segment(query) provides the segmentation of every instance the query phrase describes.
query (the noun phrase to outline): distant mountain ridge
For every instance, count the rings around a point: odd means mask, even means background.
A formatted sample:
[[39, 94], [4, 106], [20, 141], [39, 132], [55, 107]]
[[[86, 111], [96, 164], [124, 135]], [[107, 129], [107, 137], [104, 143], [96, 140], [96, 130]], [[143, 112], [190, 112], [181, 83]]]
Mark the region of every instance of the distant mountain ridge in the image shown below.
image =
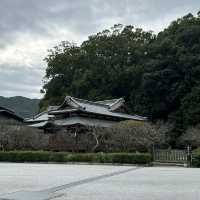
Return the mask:
[[34, 115], [38, 113], [39, 109], [39, 105], [40, 99], [32, 99], [20, 96], [10, 97], [4, 97], [0, 96], [0, 106], [2, 106], [12, 110], [17, 114], [25, 118], [34, 116]]

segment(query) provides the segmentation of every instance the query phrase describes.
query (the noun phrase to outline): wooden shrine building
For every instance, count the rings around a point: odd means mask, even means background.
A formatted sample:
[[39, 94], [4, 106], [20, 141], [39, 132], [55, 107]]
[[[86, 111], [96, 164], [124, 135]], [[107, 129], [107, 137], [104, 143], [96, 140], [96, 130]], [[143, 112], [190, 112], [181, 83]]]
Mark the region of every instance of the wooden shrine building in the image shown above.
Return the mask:
[[82, 127], [80, 126], [87, 127], [110, 127], [116, 123], [127, 120], [145, 121], [147, 118], [136, 115], [132, 115], [126, 114], [123, 108], [124, 106], [124, 99], [122, 98], [109, 100], [99, 101], [94, 101], [96, 102], [75, 98], [67, 95], [64, 101], [60, 106], [51, 106], [45, 111], [37, 115], [31, 119], [27, 119], [25, 122], [30, 126], [46, 130], [53, 128], [69, 128]]

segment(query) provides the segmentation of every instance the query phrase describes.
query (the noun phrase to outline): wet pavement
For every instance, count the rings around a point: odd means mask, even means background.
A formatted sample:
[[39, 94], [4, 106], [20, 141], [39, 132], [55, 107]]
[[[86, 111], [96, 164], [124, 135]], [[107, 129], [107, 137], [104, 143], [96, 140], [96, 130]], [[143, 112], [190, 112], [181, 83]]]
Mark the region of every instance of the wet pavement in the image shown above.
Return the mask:
[[22, 164], [0, 163], [0, 200], [28, 200], [45, 200], [49, 199], [62, 200], [68, 199], [73, 200], [84, 200], [93, 199], [98, 200], [102, 199], [109, 200], [127, 200], [167, 200], [171, 199], [176, 200], [200, 200], [200, 169], [168, 167], [150, 167], [146, 168], [127, 166], [112, 166], [90, 165], [76, 165], [54, 164]]

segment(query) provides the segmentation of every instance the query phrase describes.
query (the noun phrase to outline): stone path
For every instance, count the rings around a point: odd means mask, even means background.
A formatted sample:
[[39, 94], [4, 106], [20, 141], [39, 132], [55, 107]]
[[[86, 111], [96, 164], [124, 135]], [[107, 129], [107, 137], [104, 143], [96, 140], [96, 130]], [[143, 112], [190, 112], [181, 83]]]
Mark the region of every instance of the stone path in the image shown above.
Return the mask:
[[142, 168], [127, 166], [112, 166], [90, 165], [76, 165], [54, 164], [28, 164], [0, 163], [0, 200], [46, 200], [50, 199], [57, 200], [127, 200], [167, 200], [171, 199], [176, 200], [200, 200], [200, 169], [173, 167], [146, 167]]

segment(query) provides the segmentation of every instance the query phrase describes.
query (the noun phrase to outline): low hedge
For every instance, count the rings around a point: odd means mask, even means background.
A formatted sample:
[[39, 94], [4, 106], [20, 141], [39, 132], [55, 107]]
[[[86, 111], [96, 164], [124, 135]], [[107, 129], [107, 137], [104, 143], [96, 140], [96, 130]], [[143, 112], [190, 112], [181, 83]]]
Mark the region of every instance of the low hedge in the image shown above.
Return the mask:
[[109, 163], [130, 164], [150, 164], [152, 160], [152, 158], [150, 154], [146, 153], [72, 153], [58, 152], [36, 151], [12, 151], [6, 152], [0, 151], [0, 162], [66, 162], [79, 162], [100, 163]]
[[195, 150], [194, 149], [192, 156], [192, 166], [195, 167], [200, 167], [200, 148], [199, 148]]

